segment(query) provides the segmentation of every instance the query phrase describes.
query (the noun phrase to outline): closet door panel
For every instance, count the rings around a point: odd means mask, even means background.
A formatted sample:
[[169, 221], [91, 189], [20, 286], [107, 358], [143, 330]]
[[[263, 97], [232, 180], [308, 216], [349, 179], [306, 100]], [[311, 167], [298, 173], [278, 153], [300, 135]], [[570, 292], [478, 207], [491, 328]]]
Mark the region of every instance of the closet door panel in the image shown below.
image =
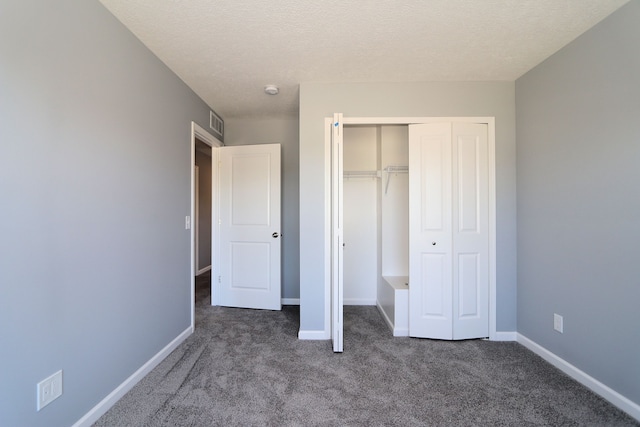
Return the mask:
[[331, 123], [326, 123], [331, 129], [331, 139], [332, 171], [331, 187], [333, 208], [332, 213], [332, 266], [331, 289], [331, 323], [333, 352], [343, 352], [343, 327], [344, 269], [344, 238], [343, 193], [344, 189], [343, 176], [344, 167], [343, 150], [343, 118], [341, 113], [335, 113]]
[[410, 336], [448, 339], [452, 338], [452, 267], [451, 162], [452, 146], [451, 123], [437, 124], [411, 125], [409, 129], [409, 203], [410, 207], [409, 220], [410, 235], [409, 242], [410, 260], [409, 283]]
[[489, 336], [489, 266], [488, 261], [489, 245], [488, 176], [488, 159], [487, 126], [483, 124], [463, 123], [453, 123], [453, 130], [453, 207], [453, 264], [453, 339], [460, 339], [485, 337]]
[[459, 254], [457, 265], [458, 281], [460, 285], [457, 294], [458, 297], [456, 301], [458, 318], [460, 319], [477, 317], [481, 311], [478, 297], [480, 289], [478, 280], [479, 276], [479, 254]]
[[448, 321], [449, 311], [448, 306], [449, 304], [448, 297], [450, 293], [447, 288], [445, 278], [447, 276], [446, 267], [449, 264], [446, 259], [447, 254], [439, 254], [431, 253], [429, 254], [423, 254], [421, 263], [422, 275], [421, 281], [423, 286], [421, 309], [422, 309], [421, 316], [427, 318], [431, 318], [435, 320], [441, 320]]
[[449, 169], [448, 161], [450, 157], [450, 144], [446, 140], [447, 135], [443, 134], [421, 136], [419, 144], [421, 180], [420, 184], [421, 196], [420, 208], [421, 212], [421, 231], [426, 232], [446, 232], [447, 225], [448, 204], [445, 196], [448, 192], [450, 185], [449, 179], [444, 172]]
[[480, 216], [479, 211], [480, 207], [478, 203], [478, 188], [482, 179], [480, 175], [480, 152], [482, 147], [479, 146], [479, 141], [472, 135], [458, 135], [456, 143], [456, 149], [457, 159], [454, 171], [457, 175], [457, 213], [458, 219], [457, 224], [459, 233], [478, 233]]

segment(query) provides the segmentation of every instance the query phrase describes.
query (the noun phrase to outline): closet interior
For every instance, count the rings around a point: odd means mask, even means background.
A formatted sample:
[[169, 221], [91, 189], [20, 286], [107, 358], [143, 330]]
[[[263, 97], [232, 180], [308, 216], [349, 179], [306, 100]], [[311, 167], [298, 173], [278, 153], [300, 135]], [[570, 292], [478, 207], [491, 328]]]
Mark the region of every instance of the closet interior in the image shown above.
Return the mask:
[[407, 336], [409, 332], [409, 296], [408, 287], [409, 265], [409, 220], [408, 125], [345, 125], [343, 136], [343, 198], [344, 220], [344, 305], [376, 305], [395, 336]]

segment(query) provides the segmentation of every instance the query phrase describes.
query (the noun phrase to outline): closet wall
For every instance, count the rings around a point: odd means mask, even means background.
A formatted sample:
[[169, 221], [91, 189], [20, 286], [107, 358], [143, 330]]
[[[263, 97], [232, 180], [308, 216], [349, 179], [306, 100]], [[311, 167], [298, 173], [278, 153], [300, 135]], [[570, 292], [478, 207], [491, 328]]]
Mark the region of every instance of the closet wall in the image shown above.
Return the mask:
[[381, 153], [382, 181], [380, 197], [381, 205], [381, 242], [382, 276], [408, 276], [409, 242], [409, 192], [408, 175], [407, 171], [401, 172], [385, 172], [389, 166], [408, 166], [408, 126], [381, 126]]
[[379, 167], [379, 129], [375, 126], [344, 127], [343, 163], [344, 175], [343, 187], [344, 237], [344, 305], [376, 305], [376, 284], [379, 273], [378, 250], [379, 231], [378, 220], [378, 207], [379, 179], [361, 173], [366, 172], [376, 172]]
[[388, 166], [406, 166], [408, 162], [408, 147], [407, 126], [344, 126], [344, 157], [344, 305], [375, 305], [378, 300], [378, 288], [382, 281], [382, 276], [408, 276], [408, 173], [387, 173], [383, 170]]

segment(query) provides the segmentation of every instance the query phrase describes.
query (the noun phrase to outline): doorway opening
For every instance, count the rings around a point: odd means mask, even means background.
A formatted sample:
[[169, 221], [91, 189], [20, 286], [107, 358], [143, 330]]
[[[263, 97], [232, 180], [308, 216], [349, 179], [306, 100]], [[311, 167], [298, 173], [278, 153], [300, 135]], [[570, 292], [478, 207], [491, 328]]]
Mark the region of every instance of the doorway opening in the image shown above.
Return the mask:
[[205, 295], [210, 305], [281, 310], [280, 254], [281, 242], [280, 206], [281, 144], [266, 144], [235, 146], [226, 146], [202, 127], [192, 122], [191, 151], [191, 216], [187, 223], [191, 222], [191, 325], [195, 328], [196, 277], [200, 288], [204, 281], [209, 289]]
[[[327, 271], [325, 317], [333, 342], [334, 351], [341, 352], [343, 347], [343, 303], [358, 301], [344, 282], [351, 266], [361, 264], [361, 269], [374, 278], [364, 281], [372, 286], [362, 294], [361, 302], [370, 304], [373, 299], [395, 335], [407, 335], [421, 337], [431, 337], [416, 328], [412, 331], [405, 314], [401, 323], [393, 319], [393, 309], [382, 309], [393, 299], [381, 293], [381, 284], [389, 283], [389, 295], [409, 297], [409, 313], [415, 320], [441, 316], [434, 308], [451, 311], [448, 305], [456, 304], [453, 315], [445, 313], [450, 322], [466, 317], [484, 325], [484, 331], [478, 337], [496, 338], [495, 213], [495, 118], [345, 118], [339, 113], [332, 118], [325, 119], [326, 160], [326, 187], [331, 193], [330, 216], [326, 237], [331, 253], [325, 264]], [[384, 218], [383, 199], [389, 197], [389, 180], [401, 172], [408, 172], [409, 192], [402, 178], [391, 183], [402, 185], [391, 194], [397, 198], [387, 209], [393, 230], [391, 234], [397, 241], [389, 246], [390, 262], [384, 262]], [[461, 231], [468, 235], [485, 235], [483, 250], [476, 255], [465, 248], [459, 236]], [[349, 241], [349, 222], [370, 228], [374, 233], [366, 233], [360, 249]], [[370, 187], [368, 192], [357, 191], [358, 197], [370, 196], [368, 202], [357, 201], [355, 217], [350, 220], [343, 210], [353, 204], [348, 195], [353, 192], [348, 187]], [[362, 148], [350, 147], [344, 138], [353, 132], [374, 134], [369, 142], [350, 142], [370, 147], [368, 156]], [[396, 135], [391, 156], [392, 162], [384, 161], [382, 137], [386, 129]], [[447, 301], [439, 296], [462, 284], [464, 279], [465, 292], [456, 294]], [[409, 214], [409, 239], [408, 258], [403, 252], [407, 250], [406, 231], [398, 225], [406, 221], [407, 197]], [[373, 183], [352, 184], [348, 180], [361, 179], [368, 174]], [[407, 142], [406, 129], [410, 129], [408, 154], [397, 141]], [[427, 249], [421, 247], [422, 234], [429, 234]], [[371, 251], [367, 268], [366, 249], [376, 244], [378, 250]], [[362, 169], [360, 163], [369, 157], [371, 164]], [[351, 251], [357, 261], [344, 262]], [[473, 279], [479, 270], [486, 271], [486, 275]], [[354, 156], [348, 152], [355, 148], [359, 153]], [[348, 171], [351, 162], [358, 170]], [[453, 253], [451, 247], [465, 249]], [[482, 289], [474, 284], [487, 283]], [[454, 333], [452, 339], [463, 339]], [[432, 234], [441, 229], [436, 239]], [[409, 284], [408, 296], [405, 288]], [[447, 285], [452, 276], [454, 281]]]
[[191, 312], [191, 329], [195, 328], [196, 279], [200, 278], [199, 286], [205, 278], [209, 289], [209, 295], [213, 296], [213, 287], [210, 279], [218, 267], [215, 263], [217, 259], [218, 241], [217, 219], [218, 211], [218, 150], [224, 144], [196, 123], [192, 121], [190, 150], [191, 156], [191, 205], [190, 214], [191, 222], [190, 245], [191, 249], [190, 262]]
[[193, 223], [195, 240], [195, 275], [199, 276], [211, 270], [212, 256], [211, 258], [212, 238], [212, 197], [213, 193], [212, 182], [212, 147], [196, 137], [195, 168], [195, 202], [194, 219]]
[[383, 318], [395, 336], [408, 336], [409, 229], [408, 125], [345, 125], [343, 137], [343, 198], [344, 220], [344, 305], [360, 305], [377, 306]]

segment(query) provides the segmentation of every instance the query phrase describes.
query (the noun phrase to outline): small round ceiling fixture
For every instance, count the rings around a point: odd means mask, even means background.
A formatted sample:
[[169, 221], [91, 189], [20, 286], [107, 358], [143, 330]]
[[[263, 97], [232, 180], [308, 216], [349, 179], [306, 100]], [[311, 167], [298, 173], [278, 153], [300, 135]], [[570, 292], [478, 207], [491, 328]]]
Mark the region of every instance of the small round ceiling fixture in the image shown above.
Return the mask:
[[266, 85], [264, 88], [264, 92], [269, 95], [276, 95], [279, 93], [279, 89], [277, 86], [273, 85]]

